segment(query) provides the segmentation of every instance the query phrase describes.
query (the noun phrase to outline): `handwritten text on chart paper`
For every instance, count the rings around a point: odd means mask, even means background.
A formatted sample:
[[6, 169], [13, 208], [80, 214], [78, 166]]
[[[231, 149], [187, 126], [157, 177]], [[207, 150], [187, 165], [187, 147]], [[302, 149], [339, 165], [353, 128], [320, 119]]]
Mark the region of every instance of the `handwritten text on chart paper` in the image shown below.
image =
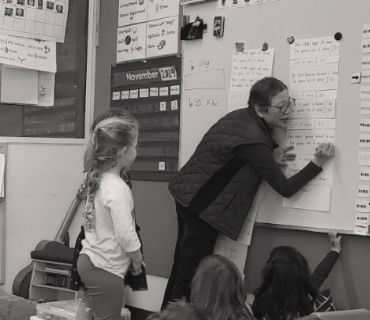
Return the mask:
[[305, 58], [324, 56], [339, 56], [340, 43], [332, 37], [322, 37], [320, 38], [302, 39], [298, 39], [294, 41], [294, 43], [290, 45], [290, 59]]
[[213, 98], [208, 98], [200, 97], [198, 98], [187, 98], [187, 103], [188, 107], [192, 108], [193, 107], [218, 107], [220, 104], [217, 100]]

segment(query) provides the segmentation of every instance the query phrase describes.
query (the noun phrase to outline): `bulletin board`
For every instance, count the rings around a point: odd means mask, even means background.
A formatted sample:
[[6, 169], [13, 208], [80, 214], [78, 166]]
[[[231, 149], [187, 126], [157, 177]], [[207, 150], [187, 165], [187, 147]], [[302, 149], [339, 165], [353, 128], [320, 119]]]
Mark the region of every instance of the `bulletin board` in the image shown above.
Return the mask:
[[168, 181], [178, 172], [179, 136], [180, 113], [181, 71], [181, 55], [176, 54], [169, 56], [113, 65], [111, 71], [111, 107], [126, 109], [137, 119], [140, 133], [138, 139], [137, 158], [130, 168], [131, 179], [139, 180]]
[[[0, 103], [0, 136], [11, 137], [31, 137], [54, 138], [84, 138], [85, 118], [86, 76], [87, 64], [87, 48], [88, 0], [69, 0], [68, 15], [66, 26], [64, 43], [57, 43], [57, 53], [56, 57], [57, 63], [57, 71], [55, 75], [54, 102], [53, 107], [39, 107], [31, 105], [21, 105]], [[41, 87], [39, 93], [39, 97], [44, 96], [46, 91], [51, 90], [50, 87]]]
[[[258, 5], [250, 5], [242, 8], [218, 10], [218, 2], [202, 3], [184, 6], [183, 15], [190, 15], [190, 21], [194, 21], [197, 15], [208, 24], [208, 32], [203, 34], [203, 40], [183, 41], [183, 77], [184, 81], [182, 97], [180, 149], [180, 167], [189, 159], [203, 135], [217, 120], [228, 112], [228, 98], [233, 51], [237, 42], [245, 42], [245, 50], [262, 48], [263, 43], [267, 43], [269, 48], [275, 50], [272, 75], [290, 86], [290, 45], [287, 40], [291, 35], [296, 39], [306, 39], [320, 37], [333, 37], [337, 32], [341, 33], [338, 77], [338, 87], [336, 103], [336, 116], [335, 141], [336, 155], [332, 162], [333, 178], [330, 194], [330, 206], [328, 211], [320, 211], [289, 208], [283, 208], [282, 204], [283, 198], [265, 183], [262, 187], [258, 212], [257, 222], [290, 228], [324, 231], [335, 229], [349, 233], [353, 232], [356, 213], [355, 208], [360, 184], [369, 186], [369, 181], [360, 181], [359, 151], [370, 151], [365, 148], [359, 148], [360, 126], [361, 118], [370, 118], [360, 113], [360, 90], [366, 83], [351, 84], [352, 73], [361, 72], [361, 61], [366, 54], [362, 53], [363, 26], [370, 23], [370, 3], [366, 0], [360, 0], [351, 2], [340, 0], [281, 0]], [[224, 36], [220, 38], [213, 37], [213, 23], [215, 16], [225, 16]], [[275, 130], [273, 135], [280, 145], [285, 146], [287, 142], [286, 130]]]

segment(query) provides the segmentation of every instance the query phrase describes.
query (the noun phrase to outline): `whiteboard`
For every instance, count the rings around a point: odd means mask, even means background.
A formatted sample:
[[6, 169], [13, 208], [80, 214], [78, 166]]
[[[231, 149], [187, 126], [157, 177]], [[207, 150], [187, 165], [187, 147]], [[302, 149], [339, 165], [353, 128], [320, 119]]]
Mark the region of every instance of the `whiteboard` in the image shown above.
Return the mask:
[[[221, 117], [227, 113], [228, 90], [230, 82], [232, 55], [236, 42], [246, 42], [245, 49], [259, 49], [266, 41], [270, 48], [275, 49], [273, 76], [281, 80], [289, 86], [289, 54], [290, 46], [286, 39], [291, 36], [297, 39], [331, 36], [340, 31], [343, 36], [340, 42], [338, 94], [336, 104], [336, 134], [335, 139], [336, 153], [333, 163], [333, 179], [329, 212], [313, 211], [282, 207], [282, 197], [265, 183], [263, 184], [257, 222], [280, 225], [301, 229], [311, 228], [317, 230], [337, 229], [350, 232], [354, 230], [355, 206], [359, 184], [369, 184], [369, 181], [360, 181], [358, 160], [359, 150], [359, 130], [360, 118], [365, 118], [370, 116], [360, 115], [360, 86], [367, 84], [350, 84], [351, 73], [361, 71], [362, 45], [362, 35], [363, 25], [370, 23], [370, 1], [366, 0], [347, 1], [341, 0], [281, 0], [275, 2], [235, 9], [218, 9], [218, 3], [214, 2], [184, 6], [184, 15], [189, 15], [192, 22], [198, 14], [209, 27], [202, 40], [183, 41], [183, 73], [180, 150], [180, 166], [187, 162], [205, 132]], [[220, 15], [225, 17], [225, 30], [223, 38], [213, 37], [213, 18]], [[275, 138], [282, 146], [286, 145], [286, 131], [275, 130]], [[198, 84], [201, 78], [203, 85]]]

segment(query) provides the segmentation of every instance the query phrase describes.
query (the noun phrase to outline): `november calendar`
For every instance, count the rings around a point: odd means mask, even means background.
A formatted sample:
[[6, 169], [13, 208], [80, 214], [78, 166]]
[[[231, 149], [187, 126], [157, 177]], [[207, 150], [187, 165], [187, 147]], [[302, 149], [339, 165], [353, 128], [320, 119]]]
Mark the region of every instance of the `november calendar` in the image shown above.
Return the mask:
[[66, 25], [68, 12], [68, 0], [0, 0], [0, 33], [9, 35], [58, 42], [64, 42]]

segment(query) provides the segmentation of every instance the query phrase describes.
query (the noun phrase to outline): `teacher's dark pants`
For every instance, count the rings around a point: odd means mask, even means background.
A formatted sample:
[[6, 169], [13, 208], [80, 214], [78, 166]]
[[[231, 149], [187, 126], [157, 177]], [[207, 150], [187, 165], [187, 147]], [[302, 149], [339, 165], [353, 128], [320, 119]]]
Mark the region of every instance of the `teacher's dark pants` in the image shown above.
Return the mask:
[[186, 301], [190, 301], [190, 287], [192, 279], [199, 264], [202, 259], [207, 256], [213, 254], [214, 247], [218, 236], [218, 231], [210, 226], [198, 217], [196, 213], [188, 210], [176, 202], [176, 208], [178, 223], [178, 236], [175, 249], [173, 266], [171, 272], [165, 292], [161, 309], [163, 309], [167, 306], [168, 302], [186, 297]]

